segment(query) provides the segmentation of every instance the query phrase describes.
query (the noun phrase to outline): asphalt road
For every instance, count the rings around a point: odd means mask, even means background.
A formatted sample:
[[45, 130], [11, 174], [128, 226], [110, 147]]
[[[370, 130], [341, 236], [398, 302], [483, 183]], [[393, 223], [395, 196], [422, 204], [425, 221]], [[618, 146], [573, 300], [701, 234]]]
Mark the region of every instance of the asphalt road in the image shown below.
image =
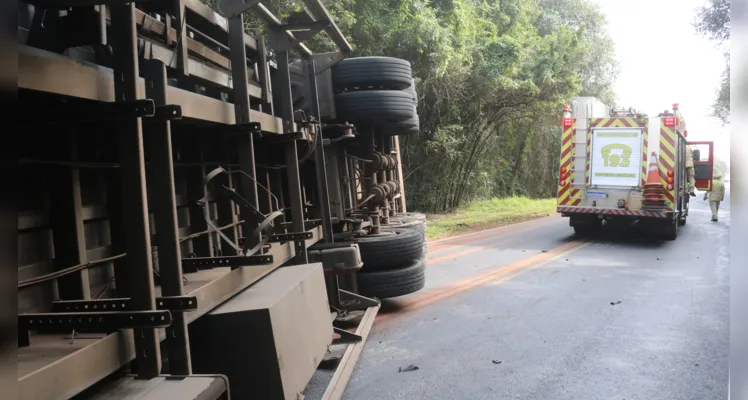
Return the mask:
[[[623, 399], [627, 400], [680, 399], [727, 399], [728, 389], [729, 324], [729, 199], [723, 205], [719, 222], [711, 222], [708, 204], [698, 197], [691, 203], [691, 215], [675, 242], [665, 242], [633, 230], [604, 228], [600, 237], [584, 240], [574, 236], [567, 219], [552, 217], [429, 244], [426, 290], [384, 303], [343, 399], [367, 400], [404, 399]], [[409, 365], [418, 366], [418, 370], [398, 372]]]

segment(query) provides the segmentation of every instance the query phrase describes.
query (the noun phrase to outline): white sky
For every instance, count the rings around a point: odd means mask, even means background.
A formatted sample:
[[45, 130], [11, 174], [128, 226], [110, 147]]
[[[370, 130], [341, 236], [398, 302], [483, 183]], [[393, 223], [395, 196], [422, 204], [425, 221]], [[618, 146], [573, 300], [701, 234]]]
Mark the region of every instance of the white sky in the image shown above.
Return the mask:
[[696, 11], [707, 0], [592, 0], [598, 4], [608, 20], [608, 30], [615, 45], [617, 58], [620, 64], [620, 75], [614, 87], [619, 107], [631, 107], [653, 116], [671, 107], [673, 103], [678, 103], [685, 119], [690, 140], [710, 140], [715, 142], [715, 155], [729, 162], [730, 127], [722, 127], [719, 121], [709, 116], [710, 106], [714, 102], [724, 66], [723, 50], [717, 47], [717, 43], [700, 36], [693, 27]]

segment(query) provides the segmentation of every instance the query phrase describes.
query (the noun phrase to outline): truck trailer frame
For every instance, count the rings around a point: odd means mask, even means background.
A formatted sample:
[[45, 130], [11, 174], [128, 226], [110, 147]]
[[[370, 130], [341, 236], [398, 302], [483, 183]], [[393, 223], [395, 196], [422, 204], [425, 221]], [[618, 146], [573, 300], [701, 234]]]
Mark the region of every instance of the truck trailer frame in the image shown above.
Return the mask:
[[[304, 0], [306, 10], [282, 22], [258, 1], [222, 1], [217, 7], [228, 19], [197, 0], [123, 2], [118, 0], [28, 0], [19, 18], [18, 88], [24, 134], [18, 149], [23, 184], [18, 220], [19, 246], [19, 391], [21, 399], [62, 399], [119, 393], [124, 387], [203, 398], [228, 398], [232, 381], [219, 371], [195, 375], [189, 337], [190, 325], [276, 274], [280, 267], [321, 263], [319, 271], [309, 266], [300, 282], [313, 288], [322, 281], [332, 314], [311, 324], [329, 327], [331, 335], [309, 346], [309, 358], [321, 362], [319, 349], [333, 344], [350, 344], [325, 398], [339, 398], [380, 305], [378, 300], [357, 294], [355, 273], [362, 265], [356, 238], [378, 235], [406, 213], [397, 135], [381, 135], [381, 127], [351, 124], [335, 115], [330, 68], [352, 54], [352, 48], [319, 0]], [[314, 55], [303, 42], [323, 30], [339, 50]], [[244, 11], [252, 12], [268, 24], [268, 35], [252, 37], [244, 32]], [[330, 325], [358, 311], [361, 323], [355, 334]], [[179, 383], [205, 381], [210, 390], [191, 392]], [[303, 87], [305, 106], [296, 106], [298, 81]], [[282, 374], [308, 374], [310, 366], [294, 367]], [[300, 58], [291, 63], [291, 52]]]

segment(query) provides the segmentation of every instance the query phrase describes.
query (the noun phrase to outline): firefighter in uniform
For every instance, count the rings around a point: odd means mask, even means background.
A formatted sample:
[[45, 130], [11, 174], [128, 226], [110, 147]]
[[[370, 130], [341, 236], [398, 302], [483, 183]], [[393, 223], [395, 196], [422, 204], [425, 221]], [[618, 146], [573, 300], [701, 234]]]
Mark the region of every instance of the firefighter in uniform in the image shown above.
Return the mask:
[[690, 145], [686, 145], [686, 171], [688, 182], [688, 192], [690, 196], [695, 197], [695, 175], [693, 155], [693, 150]]
[[721, 201], [724, 201], [725, 192], [725, 188], [724, 183], [722, 179], [722, 173], [718, 171], [715, 171], [711, 191], [706, 193], [705, 194], [704, 199], [706, 200], [708, 196], [712, 212], [712, 221], [718, 221], [718, 212]]

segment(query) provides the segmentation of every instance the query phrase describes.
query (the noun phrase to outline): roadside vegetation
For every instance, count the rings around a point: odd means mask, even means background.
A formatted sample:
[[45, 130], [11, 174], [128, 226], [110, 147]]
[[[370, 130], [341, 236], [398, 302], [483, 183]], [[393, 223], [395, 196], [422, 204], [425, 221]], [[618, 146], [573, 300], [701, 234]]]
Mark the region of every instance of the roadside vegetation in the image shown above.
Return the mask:
[[443, 214], [427, 215], [428, 220], [426, 234], [428, 240], [435, 240], [483, 229], [498, 227], [537, 218], [541, 218], [554, 214], [556, 209], [556, 199], [533, 199], [526, 197], [507, 197], [476, 201], [469, 206], [460, 208], [454, 212]]

